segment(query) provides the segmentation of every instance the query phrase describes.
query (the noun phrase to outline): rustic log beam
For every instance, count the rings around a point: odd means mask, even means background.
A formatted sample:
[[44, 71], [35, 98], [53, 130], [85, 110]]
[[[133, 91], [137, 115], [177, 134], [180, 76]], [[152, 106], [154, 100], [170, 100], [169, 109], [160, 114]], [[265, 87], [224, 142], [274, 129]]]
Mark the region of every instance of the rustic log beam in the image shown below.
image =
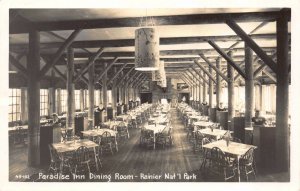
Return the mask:
[[116, 87], [119, 87], [120, 84], [124, 82], [123, 81], [134, 69], [134, 67], [132, 67], [128, 72], [121, 77], [119, 81], [116, 85]]
[[196, 63], [201, 69], [201, 71], [202, 69], [204, 73], [215, 83], [216, 83], [215, 79], [214, 78], [207, 70], [206, 68], [205, 70], [205, 67], [201, 65], [198, 61], [199, 60], [195, 60], [194, 63]]
[[216, 71], [217, 75], [221, 76], [228, 84], [228, 80], [226, 76], [215, 66], [202, 54], [198, 55], [211, 67]]
[[[265, 68], [268, 66], [264, 63], [262, 63], [261, 66], [256, 69], [254, 73], [254, 78], [255, 78], [263, 71], [265, 71]], [[277, 57], [277, 53], [275, 52], [271, 57], [271, 59], [273, 59]]]
[[[216, 74], [216, 106], [219, 107], [220, 107], [220, 99], [222, 91], [221, 86], [221, 79], [220, 75], [217, 74], [217, 71]], [[220, 69], [221, 57], [218, 57], [216, 60], [216, 67], [219, 71]], [[221, 72], [222, 74], [222, 71]], [[226, 78], [227, 80], [227, 77]]]
[[[278, 11], [271, 11], [267, 12], [258, 12], [236, 13], [225, 13], [203, 14], [180, 15], [170, 16], [152, 16], [156, 26], [171, 25], [178, 25], [209, 24], [224, 23], [228, 17], [238, 22], [250, 22], [275, 21], [278, 16]], [[105, 19], [83, 20], [54, 21], [42, 22], [34, 22], [34, 28], [39, 31], [47, 31], [70, 30], [80, 29], [111, 28], [134, 27], [139, 27], [140, 23], [144, 18], [140, 17], [136, 17], [132, 18], [119, 18]], [[10, 34], [26, 33], [33, 27], [29, 24], [20, 22], [18, 23], [14, 23], [9, 26], [9, 30]]]
[[[227, 75], [229, 80], [228, 81], [227, 87], [228, 89], [228, 123], [228, 130], [234, 131], [234, 128], [233, 119], [235, 116], [235, 98], [234, 81], [234, 69], [228, 60], [227, 69]], [[228, 57], [232, 57], [232, 53], [230, 50], [228, 53]]]
[[86, 67], [82, 69], [79, 73], [75, 78], [74, 81], [76, 82], [79, 78], [79, 77], [85, 73], [89, 68], [90, 67], [93, 65], [94, 65], [94, 63], [99, 56], [103, 53], [105, 49], [103, 48], [99, 48], [99, 49], [89, 60]]
[[185, 71], [189, 72], [192, 76], [194, 80], [195, 79], [201, 84], [203, 84], [203, 82], [192, 72], [188, 69]]
[[[205, 43], [209, 40], [212, 40], [216, 42], [221, 42], [238, 41], [228, 49], [232, 49], [243, 40], [237, 35], [226, 35], [224, 36], [204, 36], [182, 37], [176, 37], [160, 38], [160, 45], [164, 45], [181, 44]], [[97, 40], [75, 41], [71, 44], [73, 48], [80, 48], [86, 52], [92, 53], [85, 48], [112, 47], [127, 47], [134, 46], [134, 39], [119, 39], [115, 40]], [[269, 33], [265, 34], [253, 34], [249, 35], [252, 39], [261, 40], [269, 40], [276, 39], [276, 34]], [[10, 51], [15, 52], [27, 52], [28, 47], [25, 43], [23, 44], [13, 44], [9, 46]], [[41, 43], [41, 49], [57, 48], [62, 46], [63, 42], [49, 42], [45, 43]], [[55, 36], [62, 40], [66, 39], [50, 31], [45, 32], [50, 33]], [[290, 39], [290, 33], [289, 36]], [[266, 23], [268, 22], [263, 22]]]
[[132, 84], [138, 80], [143, 73], [139, 73], [137, 77], [133, 78], [132, 79], [128, 84], [128, 85], [132, 87]]
[[[107, 72], [104, 72], [104, 75], [102, 79], [102, 82], [103, 86], [102, 84], [103, 99], [102, 101], [104, 109], [107, 111], [108, 102], [107, 95]], [[103, 68], [104, 71], [106, 69], [108, 64], [106, 63], [104, 63]], [[95, 80], [95, 82], [99, 81], [100, 80]]]
[[67, 110], [66, 127], [74, 129], [73, 130], [74, 133], [75, 131], [75, 90], [74, 92], [75, 87], [73, 77], [74, 79], [74, 49], [71, 47], [69, 47], [67, 51], [68, 52], [67, 67], [67, 80], [66, 84], [67, 94]]
[[[210, 83], [206, 80], [208, 79], [205, 79], [203, 75], [201, 75], [200, 71], [197, 71], [194, 66], [191, 66], [191, 70], [192, 69], [197, 73], [200, 78], [202, 78], [203, 82], [206, 82], [204, 83], [208, 84]], [[203, 86], [203, 83], [202, 84]]]
[[246, 76], [245, 81], [245, 128], [252, 127], [252, 120], [254, 108], [254, 89], [253, 66], [253, 51], [246, 43], [245, 46], [245, 72]]
[[57, 51], [54, 56], [54, 59], [42, 68], [40, 72], [39, 79], [40, 79], [47, 73], [49, 69], [55, 65], [63, 54], [64, 52], [72, 43], [81, 31], [82, 30], [75, 30], [68, 38], [63, 44]]
[[[252, 40], [253, 35], [250, 34], [252, 34], [269, 23], [270, 22], [263, 22], [261, 23], [247, 35], [250, 36], [251, 36]], [[238, 41], [232, 45], [227, 49], [230, 50], [232, 49], [242, 42], [243, 41]]]
[[181, 73], [183, 80], [184, 78], [186, 82], [187, 81], [189, 84], [189, 85], [191, 89], [194, 84], [194, 83], [189, 80], [191, 79], [189, 79], [182, 73]]
[[91, 58], [92, 63], [87, 67], [88, 69], [88, 83], [89, 101], [88, 118], [88, 129], [93, 129], [94, 125], [95, 125], [94, 122], [94, 100], [95, 82], [95, 66], [93, 61], [92, 60], [95, 58]]
[[128, 64], [129, 63], [127, 63], [123, 64], [123, 65], [114, 75], [107, 83], [108, 84], [112, 83], [118, 76]]
[[147, 76], [144, 75], [134, 86], [134, 88], [137, 88], [141, 85], [139, 84], [143, 84], [142, 83], [146, 78], [147, 80]]
[[277, 76], [276, 102], [276, 127], [275, 129], [276, 133], [275, 141], [276, 143], [275, 148], [276, 170], [280, 172], [286, 172], [290, 173], [290, 129], [288, 121], [289, 117], [289, 68], [290, 64], [288, 50], [289, 45], [288, 36], [288, 23], [290, 15], [290, 9], [282, 9], [276, 23], [277, 37], [277, 68], [276, 72]]
[[[59, 77], [64, 80], [65, 84], [67, 82], [67, 78], [64, 74], [60, 72], [58, 68], [55, 66], [52, 67], [52, 68], [55, 73], [58, 74]], [[41, 60], [46, 64], [48, 63], [48, 60], [43, 56], [41, 56]]]
[[40, 165], [40, 107], [40, 81], [39, 77], [40, 65], [40, 50], [39, 46], [40, 40], [40, 33], [37, 31], [31, 31], [29, 34], [29, 53], [27, 65], [28, 69], [28, 84], [28, 140], [29, 138], [28, 147], [28, 166], [36, 167]]
[[14, 66], [23, 74], [24, 74], [25, 77], [28, 77], [28, 73], [26, 68], [13, 56], [10, 54], [9, 55], [9, 59], [10, 63]]
[[233, 59], [228, 56], [219, 46], [212, 41], [209, 40], [208, 42], [222, 57], [236, 70], [237, 70], [238, 73], [244, 78], [245, 78], [245, 74], [244, 73], [240, 68], [233, 60]]
[[192, 78], [192, 77], [187, 74], [188, 73], [183, 72], [183, 75], [192, 82], [193, 86], [196, 85], [197, 85], [197, 81]]
[[274, 82], [276, 83], [277, 82], [277, 78], [270, 73], [266, 70], [262, 71]]
[[132, 88], [136, 88], [134, 86], [144, 77], [143, 73], [139, 73], [141, 74], [136, 78], [133, 80], [131, 84]]
[[107, 72], [114, 64], [118, 59], [118, 57], [116, 57], [112, 60], [113, 61], [108, 64], [108, 65], [100, 75], [95, 78], [95, 82], [99, 81], [105, 74], [106, 72], [107, 74]]
[[238, 35], [245, 41], [248, 45], [271, 69], [275, 72], [277, 71], [276, 68], [276, 64], [261, 48], [256, 44], [254, 40], [250, 38], [234, 20], [230, 19], [228, 19], [227, 21], [226, 19], [226, 24]]
[[[212, 103], [212, 99], [213, 101], [212, 97], [213, 99], [213, 84], [212, 79], [209, 78], [209, 108], [212, 109], [213, 108]], [[213, 67], [209, 66], [209, 72], [211, 76], [212, 74], [212, 68]]]

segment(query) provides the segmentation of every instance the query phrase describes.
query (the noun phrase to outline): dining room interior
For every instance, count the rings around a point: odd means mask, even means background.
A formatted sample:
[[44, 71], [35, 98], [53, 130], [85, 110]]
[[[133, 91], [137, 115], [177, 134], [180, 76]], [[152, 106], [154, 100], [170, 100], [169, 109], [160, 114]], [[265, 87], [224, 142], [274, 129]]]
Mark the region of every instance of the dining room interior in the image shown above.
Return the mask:
[[291, 126], [291, 8], [224, 8], [112, 9], [9, 9], [9, 67], [8, 117], [9, 182], [290, 182], [291, 166], [290, 137], [293, 130]]

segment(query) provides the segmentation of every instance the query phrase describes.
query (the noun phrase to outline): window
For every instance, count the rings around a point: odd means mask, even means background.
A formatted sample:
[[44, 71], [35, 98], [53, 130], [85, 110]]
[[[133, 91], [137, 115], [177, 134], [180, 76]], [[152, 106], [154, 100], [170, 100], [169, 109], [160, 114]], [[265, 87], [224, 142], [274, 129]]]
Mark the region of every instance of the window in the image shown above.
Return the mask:
[[19, 121], [20, 119], [20, 110], [21, 94], [21, 90], [19, 89], [9, 89], [9, 122]]
[[40, 116], [47, 116], [48, 114], [48, 90], [46, 89], [40, 89]]
[[67, 91], [65, 90], [61, 90], [61, 98], [60, 96], [61, 100], [61, 112], [66, 112], [67, 110]]
[[75, 110], [80, 110], [81, 109], [80, 106], [80, 90], [75, 90]]

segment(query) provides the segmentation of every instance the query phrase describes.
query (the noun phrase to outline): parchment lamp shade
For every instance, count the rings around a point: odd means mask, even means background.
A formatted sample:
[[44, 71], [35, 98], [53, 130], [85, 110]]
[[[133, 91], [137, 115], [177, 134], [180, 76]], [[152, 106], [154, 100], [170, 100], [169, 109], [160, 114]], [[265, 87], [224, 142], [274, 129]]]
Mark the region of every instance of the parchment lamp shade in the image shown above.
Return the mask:
[[159, 68], [159, 70], [153, 71], [152, 72], [152, 81], [161, 81], [163, 77], [163, 73], [165, 72], [164, 69], [165, 71], [164, 66], [164, 61], [160, 61]]
[[159, 64], [160, 60], [159, 59], [159, 36], [156, 31], [155, 28], [140, 28], [135, 31], [135, 70], [144, 71], [154, 71], [159, 69]]

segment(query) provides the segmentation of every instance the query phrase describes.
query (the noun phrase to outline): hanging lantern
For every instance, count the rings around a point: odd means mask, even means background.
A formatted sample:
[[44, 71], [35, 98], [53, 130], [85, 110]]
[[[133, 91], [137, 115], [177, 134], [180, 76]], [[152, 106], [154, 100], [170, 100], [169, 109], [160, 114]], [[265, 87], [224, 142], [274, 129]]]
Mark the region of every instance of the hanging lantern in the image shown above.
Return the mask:
[[160, 61], [159, 68], [159, 70], [153, 71], [152, 72], [152, 81], [161, 81], [162, 79], [165, 68], [164, 67], [164, 61]]
[[163, 88], [166, 88], [167, 87], [167, 83], [165, 71], [164, 69], [161, 74], [162, 76], [161, 80], [160, 81], [159, 80], [157, 84]]
[[136, 65], [135, 66], [135, 70], [144, 71], [154, 71], [159, 69], [159, 37], [155, 29], [153, 28], [140, 28], [135, 31], [135, 61]]

